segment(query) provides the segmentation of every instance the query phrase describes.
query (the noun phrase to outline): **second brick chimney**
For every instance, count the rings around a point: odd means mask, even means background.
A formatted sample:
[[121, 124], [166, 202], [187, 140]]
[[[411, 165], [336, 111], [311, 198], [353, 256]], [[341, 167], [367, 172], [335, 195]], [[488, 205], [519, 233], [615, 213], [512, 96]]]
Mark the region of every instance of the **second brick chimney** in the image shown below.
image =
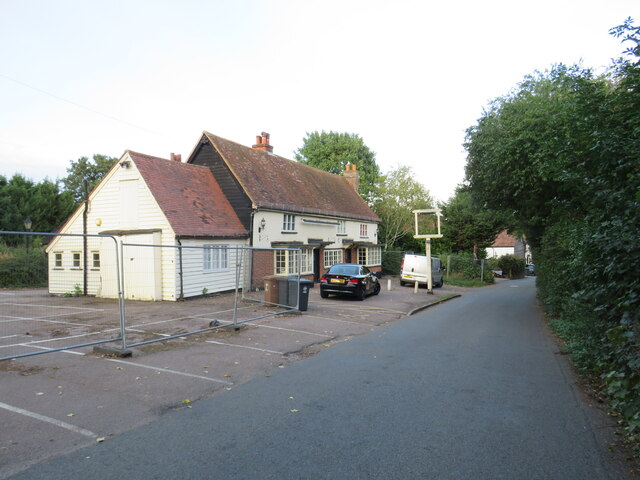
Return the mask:
[[265, 151], [269, 152], [273, 152], [273, 146], [269, 144], [270, 134], [266, 132], [262, 132], [260, 136], [256, 136], [256, 143], [252, 147], [253, 149]]
[[345, 168], [343, 175], [356, 191], [357, 193], [359, 190], [359, 172], [358, 172], [355, 164], [348, 163]]

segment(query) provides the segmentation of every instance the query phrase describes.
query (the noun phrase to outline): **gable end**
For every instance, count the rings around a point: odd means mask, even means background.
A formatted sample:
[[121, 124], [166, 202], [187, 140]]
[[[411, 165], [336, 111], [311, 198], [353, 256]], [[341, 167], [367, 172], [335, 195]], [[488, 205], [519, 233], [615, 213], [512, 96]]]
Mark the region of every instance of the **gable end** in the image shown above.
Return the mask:
[[188, 162], [195, 165], [205, 166], [210, 169], [212, 173], [245, 229], [248, 231], [251, 229], [251, 222], [252, 202], [244, 192], [242, 188], [227, 166], [219, 153], [206, 138], [203, 138]]

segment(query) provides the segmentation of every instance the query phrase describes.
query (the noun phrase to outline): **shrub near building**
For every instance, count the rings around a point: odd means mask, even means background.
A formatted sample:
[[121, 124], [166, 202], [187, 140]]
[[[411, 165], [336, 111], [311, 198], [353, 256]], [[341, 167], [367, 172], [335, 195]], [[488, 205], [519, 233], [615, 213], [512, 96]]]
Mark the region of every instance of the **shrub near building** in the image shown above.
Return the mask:
[[45, 254], [38, 248], [33, 248], [28, 251], [25, 249], [8, 247], [0, 244], [0, 288], [46, 287], [47, 283], [47, 262]]
[[524, 259], [509, 254], [501, 256], [498, 260], [498, 266], [505, 276], [512, 279], [520, 278], [524, 278], [525, 267], [525, 263]]

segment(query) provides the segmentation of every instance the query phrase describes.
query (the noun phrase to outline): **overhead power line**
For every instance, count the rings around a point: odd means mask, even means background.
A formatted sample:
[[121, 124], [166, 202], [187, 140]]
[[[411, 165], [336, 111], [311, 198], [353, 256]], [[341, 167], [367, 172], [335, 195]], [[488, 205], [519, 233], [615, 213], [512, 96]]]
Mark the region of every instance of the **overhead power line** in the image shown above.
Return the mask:
[[85, 110], [113, 121], [127, 125], [146, 132], [152, 134], [160, 136], [167, 139], [169, 136], [165, 134], [153, 131], [141, 126], [99, 111], [94, 109], [62, 97], [34, 86], [25, 83], [21, 81], [1, 73], [0, 72], [0, 77], [20, 85], [61, 101], [72, 105], [78, 108]]

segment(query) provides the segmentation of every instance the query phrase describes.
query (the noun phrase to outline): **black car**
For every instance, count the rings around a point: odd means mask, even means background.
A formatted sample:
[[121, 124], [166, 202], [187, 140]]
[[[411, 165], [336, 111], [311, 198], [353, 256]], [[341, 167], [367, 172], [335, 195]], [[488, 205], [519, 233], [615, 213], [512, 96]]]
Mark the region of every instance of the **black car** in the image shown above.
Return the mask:
[[353, 295], [359, 300], [363, 300], [369, 294], [377, 295], [380, 291], [379, 273], [370, 271], [366, 266], [358, 264], [337, 264], [330, 267], [328, 272], [321, 277], [320, 282], [320, 294], [322, 298], [326, 298], [331, 294], [342, 294]]

